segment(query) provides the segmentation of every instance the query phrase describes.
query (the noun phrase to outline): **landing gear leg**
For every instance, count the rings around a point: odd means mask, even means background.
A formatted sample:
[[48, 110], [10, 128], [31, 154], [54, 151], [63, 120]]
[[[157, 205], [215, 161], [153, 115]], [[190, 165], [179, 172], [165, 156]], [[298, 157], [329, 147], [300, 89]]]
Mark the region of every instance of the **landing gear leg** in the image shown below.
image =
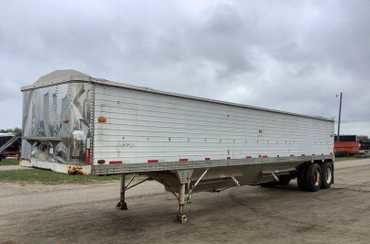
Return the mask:
[[120, 200], [117, 205], [117, 209], [118, 208], [121, 210], [128, 210], [127, 204], [125, 200], [126, 185], [125, 184], [125, 174], [122, 174], [121, 179], [120, 196]]
[[[193, 173], [193, 170], [179, 170], [178, 172], [177, 170], [177, 175], [179, 182], [179, 187], [177, 196], [178, 202], [178, 207], [177, 220], [182, 224], [184, 224], [188, 222], [188, 218], [186, 214], [185, 208], [188, 200], [189, 192], [189, 186], [191, 182], [191, 178]], [[188, 185], [188, 190], [187, 188]]]
[[178, 202], [179, 204], [178, 209], [178, 213], [177, 218], [180, 223], [183, 224], [187, 223], [187, 219], [188, 220], [186, 213], [185, 215], [185, 191], [186, 186], [183, 182], [183, 184], [180, 184], [180, 186], [178, 198]]

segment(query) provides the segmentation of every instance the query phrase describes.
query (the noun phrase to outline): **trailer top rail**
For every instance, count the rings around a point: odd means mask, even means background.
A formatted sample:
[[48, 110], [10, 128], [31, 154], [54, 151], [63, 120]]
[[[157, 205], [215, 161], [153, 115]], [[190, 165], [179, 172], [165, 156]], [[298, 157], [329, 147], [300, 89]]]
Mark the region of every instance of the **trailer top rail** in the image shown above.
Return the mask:
[[33, 90], [34, 89], [72, 82], [87, 82], [109, 86], [141, 91], [170, 96], [183, 98], [193, 100], [203, 101], [213, 103], [227, 105], [231, 106], [251, 109], [255, 110], [264, 111], [282, 114], [314, 119], [326, 121], [334, 122], [334, 118], [329, 118], [318, 116], [314, 116], [306, 115], [278, 110], [274, 109], [270, 109], [257, 106], [246, 105], [237, 103], [221, 101], [219, 100], [194, 96], [181, 94], [173, 92], [169, 92], [138, 86], [131, 85], [126, 83], [111, 81], [106, 79], [98, 78], [93, 77], [75, 70], [57, 70], [44, 76], [37, 80], [34, 84], [27, 86], [22, 86], [21, 91]]

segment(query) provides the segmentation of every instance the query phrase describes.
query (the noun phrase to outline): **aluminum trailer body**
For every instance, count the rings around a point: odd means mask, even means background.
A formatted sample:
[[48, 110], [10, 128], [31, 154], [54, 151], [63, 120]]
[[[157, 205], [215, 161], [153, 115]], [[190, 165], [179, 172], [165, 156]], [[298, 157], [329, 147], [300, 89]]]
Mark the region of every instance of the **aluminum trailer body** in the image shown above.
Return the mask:
[[[186, 223], [184, 208], [193, 191], [219, 191], [235, 185], [282, 183], [297, 176], [302, 189], [318, 190], [326, 179], [326, 187], [333, 183], [334, 156], [333, 151], [334, 121], [326, 118], [309, 116], [166, 92], [95, 78], [73, 70], [54, 71], [41, 78], [32, 85], [21, 88], [24, 94], [23, 123], [22, 164], [72, 174], [82, 174], [101, 175], [122, 174], [122, 183], [120, 207], [125, 209], [124, 193], [131, 186], [125, 185], [125, 175], [143, 175], [149, 179], [158, 181], [177, 196], [179, 203], [179, 220]], [[307, 174], [312, 175], [310, 184]]]

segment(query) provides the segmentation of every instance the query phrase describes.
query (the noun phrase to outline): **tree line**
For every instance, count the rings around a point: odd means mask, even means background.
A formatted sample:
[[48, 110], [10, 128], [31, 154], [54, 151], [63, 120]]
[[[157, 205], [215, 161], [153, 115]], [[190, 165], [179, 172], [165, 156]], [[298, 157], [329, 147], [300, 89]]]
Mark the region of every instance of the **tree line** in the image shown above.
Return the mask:
[[0, 129], [0, 133], [13, 133], [17, 135], [21, 135], [22, 133], [22, 129], [17, 127], [10, 129]]

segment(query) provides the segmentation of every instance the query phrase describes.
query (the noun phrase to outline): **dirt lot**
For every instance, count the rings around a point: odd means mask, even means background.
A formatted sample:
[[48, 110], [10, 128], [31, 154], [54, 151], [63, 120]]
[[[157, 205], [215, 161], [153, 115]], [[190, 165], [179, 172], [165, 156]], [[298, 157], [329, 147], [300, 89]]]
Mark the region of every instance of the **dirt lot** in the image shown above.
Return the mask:
[[177, 204], [172, 195], [164, 192], [161, 186], [155, 183], [149, 183], [131, 192], [128, 198], [129, 211], [117, 211], [114, 206], [118, 198], [119, 182], [88, 185], [64, 185], [60, 186], [1, 184], [0, 195], [0, 243], [144, 243], [282, 243], [370, 243], [370, 159], [361, 160], [340, 162], [336, 164], [336, 184], [332, 189], [313, 193], [302, 192], [297, 189], [294, 182], [288, 187], [282, 188], [240, 187], [220, 193], [202, 193], [194, 195], [190, 213], [190, 222], [186, 225], [181, 225], [174, 222]]

